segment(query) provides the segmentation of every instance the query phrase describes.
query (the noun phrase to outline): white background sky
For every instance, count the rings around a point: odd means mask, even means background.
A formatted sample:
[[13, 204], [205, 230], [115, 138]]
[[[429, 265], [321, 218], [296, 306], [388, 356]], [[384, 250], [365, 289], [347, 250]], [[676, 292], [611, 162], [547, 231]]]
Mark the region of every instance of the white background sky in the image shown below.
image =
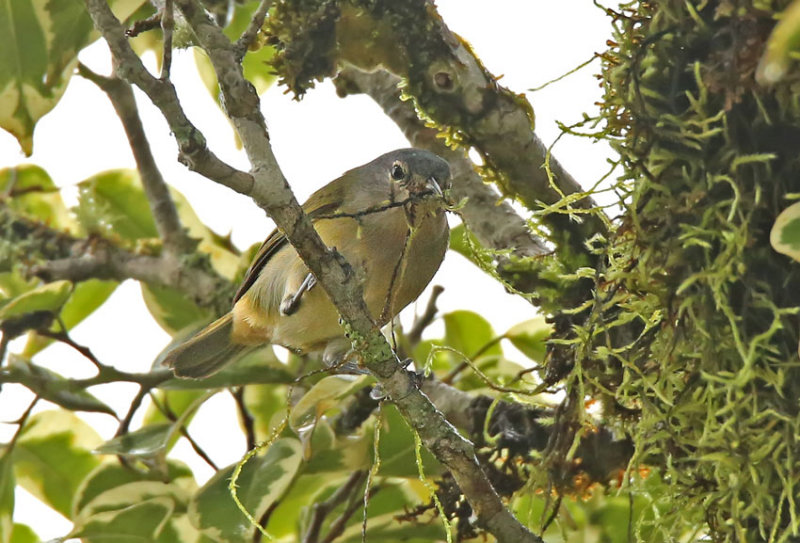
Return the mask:
[[[519, 93], [565, 73], [604, 48], [610, 33], [610, 20], [588, 0], [437, 0], [437, 7], [450, 28], [468, 40], [489, 70], [499, 76], [503, 85]], [[261, 98], [276, 156], [300, 200], [345, 171], [392, 149], [409, 146], [401, 133], [369, 98], [360, 96], [338, 99], [330, 82], [311, 90], [300, 103], [275, 86]], [[68, 205], [74, 205], [77, 183], [102, 170], [135, 166], [123, 130], [104, 94], [90, 83], [75, 76], [58, 106], [37, 124], [33, 157], [24, 158], [12, 136], [0, 131], [0, 168], [29, 163], [41, 165], [62, 188]], [[222, 235], [231, 231], [234, 243], [242, 249], [265, 238], [273, 225], [250, 200], [192, 173], [176, 162], [177, 149], [165, 122], [140, 92], [139, 104], [153, 151], [166, 180], [186, 195], [203, 221]], [[146, 371], [169, 338], [148, 315], [137, 284], [127, 280], [101, 308], [71, 333], [76, 342], [90, 346], [101, 361], [128, 371]], [[458, 255], [450, 253], [433, 282], [447, 287], [438, 304], [441, 310], [469, 309], [483, 314], [499, 332], [534, 315], [531, 305], [509, 294]], [[536, 113], [536, 131], [547, 145], [559, 135], [555, 120], [570, 124], [580, 120], [582, 112], [593, 113], [602, 94], [594, 75], [600, 70], [598, 62], [543, 90], [528, 95]], [[191, 52], [177, 52], [172, 73], [183, 105], [190, 119], [204, 132], [210, 147], [224, 160], [248, 170], [244, 153], [235, 148], [230, 126], [198, 79]], [[234, 463], [246, 450], [230, 396], [219, 394], [200, 409], [189, 430], [219, 466]], [[564, 137], [553, 153], [585, 188], [607, 171], [608, 145], [581, 138]], [[71, 524], [18, 488], [15, 521], [31, 525], [44, 540], [67, 534]], [[71, 378], [92, 376], [92, 365], [67, 348], [55, 344], [40, 355], [36, 361]], [[5, 385], [0, 396], [0, 442], [9, 440], [16, 426], [1, 423], [17, 418], [33, 398], [22, 386]], [[123, 415], [137, 389], [133, 385], [97, 387], [91, 391]], [[82, 53], [81, 60], [99, 73], [109, 73], [110, 61], [105, 44], [99, 41]], [[190, 464], [204, 481], [212, 472], [182, 441], [172, 454]], [[118, 422], [103, 414], [81, 414], [105, 439], [113, 436]], [[413, 306], [404, 312], [404, 322], [413, 318]], [[36, 409], [53, 408], [42, 401]]]

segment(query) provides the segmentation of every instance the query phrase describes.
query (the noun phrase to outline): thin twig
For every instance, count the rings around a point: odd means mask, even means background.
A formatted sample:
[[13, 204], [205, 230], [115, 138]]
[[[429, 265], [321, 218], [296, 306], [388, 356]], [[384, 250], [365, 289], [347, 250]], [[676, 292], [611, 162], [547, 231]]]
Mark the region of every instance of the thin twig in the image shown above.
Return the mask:
[[247, 451], [256, 447], [256, 438], [254, 426], [254, 419], [247, 408], [244, 399], [244, 387], [237, 387], [237, 388], [229, 390], [235, 401], [240, 421], [245, 431]]
[[[155, 161], [141, 121], [133, 92], [129, 84], [115, 77], [104, 77], [94, 72], [80, 62], [78, 68], [79, 74], [97, 85], [107, 94], [124, 128], [137, 165], [143, 188], [148, 200], [155, 223], [167, 249], [178, 254], [184, 253], [194, 248], [196, 244], [189, 239], [179, 219], [175, 205], [166, 183]], [[163, 68], [168, 72], [167, 44], [165, 39], [164, 62]], [[171, 11], [165, 6], [165, 15], [161, 24], [167, 24], [166, 14]]]
[[237, 41], [235, 45], [239, 61], [244, 57], [248, 50], [255, 41], [264, 23], [267, 13], [274, 0], [262, 0], [259, 6], [253, 15], [250, 24]]
[[[322, 541], [322, 543], [331, 543], [344, 532], [348, 521], [362, 505], [362, 501], [356, 495], [352, 495], [349, 500], [345, 510], [335, 519], [331, 523], [328, 533]], [[374, 486], [367, 491], [365, 490], [366, 499], [369, 500], [382, 488], [378, 486]]]
[[[181, 424], [178, 430], [182, 436], [186, 438], [190, 445], [197, 455], [207, 463], [215, 472], [220, 470], [216, 464], [197, 442], [192, 438], [184, 424]], [[162, 404], [154, 394], [150, 393], [150, 398], [156, 408], [171, 422], [175, 423], [179, 418], [172, 410], [166, 402]]]
[[120, 423], [116, 433], [115, 432], [115, 437], [117, 437], [128, 433], [130, 425], [135, 414], [141, 405], [144, 398], [148, 395], [150, 388], [141, 384], [139, 390], [133, 399], [126, 414]]
[[163, 44], [162, 65], [160, 77], [161, 81], [168, 80], [170, 76], [172, 57], [172, 44], [174, 25], [174, 9], [173, 0], [165, 0], [161, 20], [161, 25], [163, 36]]
[[58, 321], [63, 330], [55, 332], [45, 329], [36, 330], [37, 334], [63, 343], [69, 346], [78, 352], [91, 362], [100, 372], [105, 366], [93, 353], [89, 347], [78, 344], [69, 336], [63, 324], [59, 318]]
[[18, 419], [11, 424], [17, 424], [17, 428], [11, 439], [3, 448], [4, 455], [6, 454], [10, 454], [19, 438], [23, 429], [35, 406], [41, 398], [37, 394], [26, 409]]
[[407, 341], [412, 349], [420, 342], [422, 334], [427, 327], [432, 323], [438, 311], [436, 303], [439, 297], [444, 291], [444, 287], [438, 285], [434, 285], [429, 299], [425, 309], [422, 314], [416, 316], [414, 321], [409, 331], [406, 335]]
[[[350, 499], [353, 494], [366, 477], [367, 472], [362, 469], [353, 473], [342, 486], [337, 489], [326, 501], [317, 503], [313, 505], [311, 519], [309, 523], [309, 527], [303, 539], [303, 543], [318, 543], [322, 526], [328, 514], [341, 504]], [[328, 537], [332, 536], [330, 531]], [[329, 541], [327, 537], [324, 541]]]

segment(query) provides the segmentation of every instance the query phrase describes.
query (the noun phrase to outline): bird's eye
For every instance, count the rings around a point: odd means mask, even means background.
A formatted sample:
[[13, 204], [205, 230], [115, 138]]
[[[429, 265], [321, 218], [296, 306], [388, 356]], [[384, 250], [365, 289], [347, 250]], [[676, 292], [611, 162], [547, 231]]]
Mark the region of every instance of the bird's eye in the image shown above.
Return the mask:
[[396, 180], [402, 180], [405, 176], [405, 170], [400, 162], [395, 162], [392, 166], [390, 171], [392, 178]]

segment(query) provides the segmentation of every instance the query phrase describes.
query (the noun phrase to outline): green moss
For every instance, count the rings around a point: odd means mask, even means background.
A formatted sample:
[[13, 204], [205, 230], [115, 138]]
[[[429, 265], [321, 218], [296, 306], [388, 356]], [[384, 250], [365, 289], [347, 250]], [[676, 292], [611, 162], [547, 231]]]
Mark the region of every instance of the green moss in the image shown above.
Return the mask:
[[[759, 88], [752, 76], [773, 22], [773, 13], [787, 2], [673, 2], [630, 2], [613, 14], [616, 45], [604, 55], [605, 98], [602, 111], [610, 130], [608, 139], [622, 157], [628, 190], [627, 213], [608, 243], [606, 264], [598, 273], [590, 318], [569, 335], [568, 345], [579, 353], [566, 384], [571, 396], [601, 398], [609, 424], [618, 424], [631, 435], [636, 451], [630, 467], [647, 466], [657, 469], [665, 484], [660, 503], [669, 505], [654, 522], [659, 532], [675, 538], [686, 536], [701, 516], [714, 541], [788, 541], [800, 531], [800, 415], [800, 363], [797, 357], [800, 268], [769, 248], [769, 231], [789, 192], [800, 192], [800, 158], [795, 147], [800, 138], [800, 111], [794, 91], [798, 77], [772, 89]], [[631, 479], [630, 490], [643, 493], [642, 480]]]

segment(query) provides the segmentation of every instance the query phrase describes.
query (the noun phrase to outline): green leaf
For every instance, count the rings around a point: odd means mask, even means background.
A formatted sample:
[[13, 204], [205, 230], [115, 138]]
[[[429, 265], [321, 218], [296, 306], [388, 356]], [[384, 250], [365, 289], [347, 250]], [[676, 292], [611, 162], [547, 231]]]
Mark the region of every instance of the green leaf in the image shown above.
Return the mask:
[[191, 326], [211, 321], [214, 315], [211, 310], [201, 308], [182, 292], [172, 288], [141, 283], [141, 287], [143, 300], [154, 319], [166, 332], [173, 336]]
[[324, 378], [317, 382], [295, 405], [291, 411], [289, 421], [292, 428], [298, 429], [313, 423], [318, 418], [327, 411], [340, 405], [343, 399], [366, 386], [373, 380], [369, 375], [358, 376], [344, 375], [332, 375]]
[[170, 187], [170, 193], [174, 202], [181, 223], [187, 230], [190, 237], [200, 240], [198, 246], [198, 250], [209, 255], [212, 265], [217, 272], [229, 279], [233, 279], [239, 268], [239, 256], [232, 251], [230, 241], [220, 237], [205, 225], [191, 206], [187, 198], [180, 192]]
[[480, 355], [503, 355], [499, 343], [489, 345], [496, 337], [491, 325], [486, 319], [476, 313], [464, 310], [459, 310], [444, 315], [445, 331], [445, 344], [469, 357], [475, 357], [480, 351]]
[[[76, 210], [80, 223], [90, 232], [101, 234], [111, 239], [121, 238], [129, 243], [158, 237], [158, 233], [148, 200], [137, 171], [120, 169], [108, 171], [89, 178], [79, 184], [79, 204]], [[225, 277], [232, 278], [238, 269], [239, 258], [223, 240], [207, 227], [199, 218], [184, 195], [170, 187], [169, 191], [175, 205], [178, 216], [183, 226], [187, 229], [189, 236], [199, 240], [198, 250], [208, 254], [215, 269]]]
[[516, 324], [505, 333], [504, 337], [510, 340], [514, 346], [529, 358], [537, 362], [543, 362], [546, 351], [546, 342], [550, 335], [552, 330], [550, 325], [546, 323], [544, 317], [539, 317]]
[[[189, 496], [195, 489], [192, 479], [181, 478], [169, 482], [159, 481], [135, 481], [113, 486], [98, 493], [89, 500], [84, 502], [74, 520], [74, 529], [69, 537], [80, 537], [89, 543], [144, 542], [172, 543], [179, 541], [197, 541], [199, 534], [182, 520], [185, 516]], [[185, 525], [179, 530], [185, 534], [187, 529], [192, 531], [193, 537], [187, 539], [178, 536], [178, 526]], [[94, 472], [93, 478], [102, 477], [105, 472]], [[148, 505], [142, 509], [138, 507], [144, 504]]]
[[25, 383], [28, 388], [39, 396], [69, 410], [74, 411], [100, 412], [115, 416], [115, 411], [84, 389], [77, 386], [73, 380], [67, 379], [53, 371], [33, 364], [28, 360], [16, 355], [11, 355], [7, 373], [7, 379]]
[[27, 280], [19, 270], [13, 268], [13, 270], [0, 273], [0, 293], [4, 299], [0, 303], [0, 307], [4, 306], [11, 299], [15, 298], [24, 293], [34, 289], [40, 283], [34, 278]]
[[[408, 424], [394, 405], [385, 405], [383, 409], [383, 424], [380, 435], [379, 447], [380, 465], [379, 474], [383, 476], [409, 478], [417, 480], [419, 476], [416, 459], [414, 434]], [[423, 447], [421, 454], [426, 475], [434, 476], [441, 471], [441, 464]]]
[[14, 470], [18, 483], [36, 497], [69, 519], [72, 508], [72, 501], [81, 482], [100, 462], [90, 451], [99, 445], [102, 441], [95, 431], [74, 414], [64, 410], [54, 410], [37, 413], [30, 418], [21, 432], [14, 450]]
[[790, 206], [780, 213], [775, 222], [770, 234], [770, 242], [772, 246], [777, 252], [787, 255], [796, 261], [800, 261], [800, 201]]
[[187, 396], [185, 405], [176, 405], [176, 420], [147, 425], [135, 431], [113, 438], [96, 449], [95, 453], [122, 455], [146, 460], [148, 464], [160, 466], [164, 472], [166, 468], [166, 453], [179, 437], [180, 429], [186, 426], [198, 408], [215, 393], [202, 391], [192, 391], [188, 393], [171, 392], [175, 395]]
[[796, 0], [784, 10], [779, 21], [768, 38], [764, 53], [758, 64], [756, 72], [756, 78], [760, 85], [769, 85], [779, 82], [786, 74], [790, 66], [792, 54], [800, 50], [800, 1]]
[[12, 210], [29, 217], [42, 222], [56, 229], [67, 230], [76, 226], [75, 222], [64, 203], [58, 188], [45, 170], [38, 166], [30, 164], [26, 164], [17, 167], [0, 170], [0, 193], [10, 196], [4, 202]]
[[[97, 37], [83, 2], [76, 0], [6, 0], [0, 3], [0, 56], [0, 126], [16, 137], [26, 155], [32, 154], [33, 132], [36, 122], [57, 104], [64, 92], [77, 62], [77, 53]], [[110, 3], [116, 15], [124, 19], [144, 0], [118, 0]]]
[[[309, 505], [325, 499], [326, 493], [330, 493], [332, 487], [337, 488], [342, 485], [350, 474], [345, 472], [339, 476], [331, 475], [322, 476], [318, 474], [306, 475], [304, 470], [297, 477], [285, 494], [276, 505], [270, 516], [267, 529], [270, 534], [277, 539], [292, 541], [297, 539], [297, 533], [303, 518], [307, 516]], [[360, 520], [360, 514], [356, 515]]]
[[128, 505], [120, 509], [99, 512], [86, 519], [80, 519], [81, 523], [76, 523], [76, 527], [68, 537], [79, 538], [88, 543], [117, 543], [121, 542], [130, 543], [152, 543], [156, 541], [160, 541], [160, 537], [169, 520], [175, 514], [175, 503], [168, 498], [153, 498], [143, 501], [127, 501]]
[[107, 454], [149, 458], [164, 452], [173, 431], [173, 423], [161, 423], [146, 426], [134, 431], [115, 437], [96, 448], [94, 452], [98, 454]]
[[338, 472], [349, 474], [356, 470], [369, 469], [372, 460], [373, 442], [373, 434], [362, 431], [357, 435], [337, 436], [331, 425], [330, 420], [326, 418], [322, 418], [314, 425], [310, 440], [308, 444], [304, 472], [308, 474], [321, 473], [329, 474]]
[[[434, 541], [446, 541], [446, 535], [441, 521], [436, 521], [425, 524], [412, 522], [398, 522], [397, 516], [404, 512], [401, 510], [394, 513], [373, 517], [371, 515], [367, 526], [366, 541], [378, 541], [384, 543], [422, 543]], [[339, 540], [345, 543], [358, 543], [362, 541], [361, 522], [352, 522], [344, 532]]]
[[131, 483], [143, 481], [159, 481], [163, 483], [175, 482], [178, 486], [189, 492], [193, 491], [196, 487], [191, 470], [183, 464], [175, 461], [168, 461], [166, 477], [155, 470], [144, 472], [126, 467], [116, 462], [102, 464], [96, 467], [82, 482], [76, 493], [73, 505], [72, 518], [76, 518], [87, 505], [100, 495], [115, 488]]
[[[119, 284], [115, 281], [105, 281], [97, 279], [90, 279], [75, 285], [69, 298], [62, 307], [59, 316], [61, 322], [69, 331], [100, 307], [110, 296]], [[21, 354], [28, 359], [52, 343], [53, 340], [33, 333], [29, 337], [24, 349]], [[52, 328], [60, 330], [60, 324]]]
[[12, 540], [13, 526], [13, 516], [15, 504], [15, 496], [14, 494], [15, 482], [13, 470], [12, 453], [9, 449], [4, 448], [0, 450], [0, 543], [8, 543]]
[[[237, 482], [239, 499], [253, 517], [259, 519], [273, 503], [283, 495], [292, 482], [299, 467], [302, 456], [300, 441], [290, 438], [282, 438], [273, 443], [265, 455], [252, 458], [243, 468]], [[215, 541], [235, 543], [250, 540], [255, 529], [235, 504], [229, 491], [228, 484], [234, 470], [235, 466], [229, 466], [216, 474], [199, 490], [190, 503], [189, 514], [192, 524]]]
[[11, 535], [10, 543], [39, 543], [40, 539], [30, 527], [24, 524], [14, 523]]
[[158, 237], [158, 233], [139, 179], [138, 173], [132, 170], [112, 170], [95, 175], [78, 184], [79, 194], [79, 203], [76, 213], [82, 225], [91, 233], [99, 234], [112, 239], [121, 238], [132, 243], [141, 239]]
[[0, 321], [16, 318], [28, 314], [38, 312], [47, 312], [56, 314], [60, 310], [67, 300], [72, 290], [72, 283], [65, 280], [45, 284], [30, 291], [24, 293], [9, 302], [0, 309]]

